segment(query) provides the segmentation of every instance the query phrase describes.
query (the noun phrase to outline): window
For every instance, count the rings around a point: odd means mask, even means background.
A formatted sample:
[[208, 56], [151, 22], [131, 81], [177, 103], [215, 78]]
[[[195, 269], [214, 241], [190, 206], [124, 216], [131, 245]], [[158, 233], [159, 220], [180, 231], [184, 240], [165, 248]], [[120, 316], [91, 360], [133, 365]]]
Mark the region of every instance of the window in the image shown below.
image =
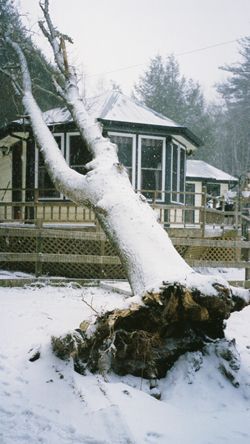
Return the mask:
[[[193, 183], [186, 183], [186, 197], [185, 204], [190, 207], [194, 207], [195, 205], [195, 184]], [[185, 223], [188, 224], [194, 224], [195, 220], [195, 211], [192, 209], [188, 209], [190, 210], [185, 210]]]
[[132, 134], [114, 133], [112, 132], [108, 134], [110, 138], [111, 142], [116, 144], [118, 148], [118, 156], [119, 160], [126, 168], [128, 172], [131, 183], [135, 188], [135, 144], [136, 136]]
[[85, 165], [90, 162], [92, 158], [90, 153], [87, 148], [79, 133], [67, 133], [66, 156], [66, 160], [70, 167], [82, 174], [86, 174], [86, 170]]
[[175, 143], [172, 143], [172, 166], [171, 171], [172, 169], [171, 180], [171, 188], [172, 192], [171, 197], [172, 202], [180, 203], [184, 203], [185, 178], [185, 148], [179, 144]]
[[[39, 189], [39, 197], [47, 199], [55, 199], [62, 198], [62, 195], [56, 190], [54, 185], [49, 175], [45, 166], [43, 158], [41, 153], [36, 148], [36, 169], [37, 169], [35, 177], [35, 187]], [[64, 153], [64, 134], [54, 134], [54, 137], [57, 143], [60, 150]]]
[[[53, 134], [57, 143], [65, 158], [70, 167], [82, 174], [86, 174], [85, 164], [89, 162], [92, 158], [83, 141], [79, 134], [75, 132], [67, 133], [66, 140], [66, 150], [64, 147], [64, 133], [55, 133]], [[56, 190], [47, 172], [41, 153], [36, 148], [36, 162], [35, 187], [39, 189], [39, 197], [43, 199], [62, 199], [63, 195]]]
[[210, 183], [208, 183], [206, 187], [207, 189], [207, 194], [214, 197], [219, 197], [220, 195], [220, 184]]
[[220, 184], [213, 183], [210, 183], [206, 184], [206, 192], [207, 196], [206, 201], [207, 207], [211, 208], [215, 208], [220, 205], [219, 200], [217, 199], [220, 195]]
[[166, 148], [165, 139], [160, 137], [139, 136], [138, 169], [138, 187], [148, 199], [154, 199], [155, 196], [157, 201], [164, 200], [165, 180], [165, 164]]

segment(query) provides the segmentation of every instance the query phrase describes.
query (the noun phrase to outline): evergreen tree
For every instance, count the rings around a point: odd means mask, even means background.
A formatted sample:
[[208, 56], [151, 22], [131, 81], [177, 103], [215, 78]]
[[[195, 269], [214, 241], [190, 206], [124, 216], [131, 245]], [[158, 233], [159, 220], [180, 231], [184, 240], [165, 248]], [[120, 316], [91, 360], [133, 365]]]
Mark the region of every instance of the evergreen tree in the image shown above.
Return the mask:
[[151, 60], [149, 66], [134, 88], [134, 96], [148, 106], [153, 109], [174, 120], [178, 123], [186, 126], [200, 136], [205, 143], [210, 140], [212, 130], [210, 126], [211, 121], [207, 113], [205, 100], [199, 83], [185, 77], [181, 75], [179, 65], [173, 54], [164, 60], [158, 55]]
[[[22, 24], [18, 11], [15, 7], [13, 1], [9, 0], [0, 0], [0, 37], [3, 36], [7, 31], [14, 39], [20, 43], [24, 50], [31, 69], [31, 75], [34, 80], [34, 94], [37, 99], [39, 104], [43, 110], [56, 106], [60, 103], [58, 98], [46, 91], [51, 91], [53, 94], [54, 88], [51, 78], [51, 73], [55, 72], [51, 65], [47, 61], [39, 49], [35, 47], [27, 31]], [[17, 92], [13, 87], [11, 80], [4, 73], [5, 71], [17, 73], [18, 69], [18, 62], [15, 54], [12, 49], [1, 41], [0, 48], [0, 128], [23, 113], [23, 109], [20, 98]]]
[[240, 49], [241, 61], [230, 66], [225, 66], [221, 68], [230, 74], [226, 81], [218, 85], [217, 89], [223, 99], [224, 107], [224, 111], [218, 121], [222, 124], [221, 128], [220, 143], [226, 169], [236, 175], [240, 175], [246, 173], [250, 168], [250, 36], [240, 40]]

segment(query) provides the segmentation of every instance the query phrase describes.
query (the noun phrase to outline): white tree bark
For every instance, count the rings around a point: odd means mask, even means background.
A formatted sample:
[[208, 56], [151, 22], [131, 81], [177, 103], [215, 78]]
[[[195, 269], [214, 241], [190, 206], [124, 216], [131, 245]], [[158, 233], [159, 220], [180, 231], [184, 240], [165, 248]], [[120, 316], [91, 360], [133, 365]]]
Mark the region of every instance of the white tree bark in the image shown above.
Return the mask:
[[[125, 168], [119, 164], [116, 146], [103, 136], [99, 124], [88, 116], [79, 92], [77, 84], [77, 77], [73, 68], [69, 66], [65, 49], [65, 36], [58, 33], [52, 24], [48, 10], [49, 2], [46, 0], [40, 3], [45, 19], [45, 24], [40, 22], [40, 27], [50, 43], [54, 53], [54, 57], [63, 82], [63, 88], [57, 84], [58, 92], [64, 100], [82, 137], [86, 143], [92, 155], [92, 161], [87, 165], [88, 173], [84, 176], [71, 169], [67, 164], [58, 148], [51, 132], [46, 125], [41, 112], [32, 94], [31, 81], [27, 64], [23, 53], [18, 44], [12, 41], [7, 37], [8, 42], [18, 55], [22, 71], [23, 85], [23, 104], [30, 118], [34, 136], [37, 144], [42, 152], [49, 173], [58, 190], [79, 205], [87, 205], [94, 210], [101, 225], [108, 237], [115, 245], [121, 260], [126, 269], [128, 278], [134, 294], [144, 295], [148, 290], [158, 292], [164, 281], [179, 281], [192, 287], [202, 280], [188, 265], [177, 252], [167, 234], [157, 221], [155, 214], [146, 201], [144, 197], [135, 193], [132, 188]], [[219, 280], [213, 278], [213, 283]]]

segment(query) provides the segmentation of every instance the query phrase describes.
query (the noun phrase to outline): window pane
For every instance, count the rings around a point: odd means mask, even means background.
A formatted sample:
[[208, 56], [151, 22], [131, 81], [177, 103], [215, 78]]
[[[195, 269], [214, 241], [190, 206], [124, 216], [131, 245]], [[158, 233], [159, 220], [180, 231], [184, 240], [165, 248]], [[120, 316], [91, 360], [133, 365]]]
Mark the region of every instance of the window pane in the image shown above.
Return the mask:
[[148, 190], [157, 191], [162, 190], [162, 171], [163, 145], [163, 141], [158, 139], [142, 138], [141, 141], [141, 182], [140, 187], [146, 197], [151, 199], [155, 196], [157, 199], [161, 198], [161, 193], [155, 194], [151, 192], [146, 192], [143, 190]]
[[70, 135], [69, 148], [69, 165], [75, 170], [82, 174], [86, 174], [87, 171], [85, 167], [85, 164], [91, 161], [92, 157], [80, 135]]
[[176, 202], [178, 200], [177, 193], [173, 193], [176, 192], [178, 189], [178, 146], [175, 144], [173, 144], [172, 157], [172, 200]]
[[220, 184], [214, 184], [210, 183], [210, 185], [208, 182], [207, 187], [207, 194], [211, 195], [212, 196], [216, 197], [220, 196]]
[[[60, 197], [60, 193], [56, 190], [52, 181], [49, 175], [45, 166], [42, 154], [39, 151], [38, 158], [38, 181], [39, 197], [44, 198], [58, 198]], [[60, 150], [62, 147], [62, 137], [60, 136], [54, 136]]]
[[[189, 206], [194, 207], [195, 205], [195, 184], [187, 183], [186, 186], [186, 205]], [[185, 223], [188, 224], [194, 224], [195, 218], [194, 219], [195, 214], [194, 210], [186, 210], [185, 213]]]
[[118, 148], [118, 154], [119, 162], [123, 164], [126, 168], [128, 172], [130, 181], [132, 182], [132, 165], [133, 157], [132, 159], [133, 153], [133, 138], [129, 136], [109, 135], [111, 142], [116, 144]]
[[185, 180], [185, 153], [184, 149], [180, 149], [180, 168], [179, 187], [180, 192], [179, 197], [179, 202], [184, 203], [184, 198]]

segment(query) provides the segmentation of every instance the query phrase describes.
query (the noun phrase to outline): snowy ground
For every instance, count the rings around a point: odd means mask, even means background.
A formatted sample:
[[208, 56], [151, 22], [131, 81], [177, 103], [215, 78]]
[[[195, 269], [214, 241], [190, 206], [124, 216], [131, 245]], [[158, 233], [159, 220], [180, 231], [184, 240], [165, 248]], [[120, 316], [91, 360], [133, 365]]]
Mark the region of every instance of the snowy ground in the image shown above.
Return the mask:
[[[111, 374], [109, 383], [105, 382], [101, 376], [94, 375], [82, 376], [73, 371], [71, 362], [65, 363], [51, 354], [50, 339], [52, 334], [58, 335], [78, 326], [81, 321], [94, 315], [91, 310], [82, 300], [83, 296], [96, 310], [111, 309], [124, 303], [124, 296], [101, 288], [74, 289], [45, 286], [41, 288], [0, 288], [0, 444], [118, 444], [122, 443], [151, 444], [217, 444], [221, 443], [234, 444], [249, 444], [250, 440], [250, 307], [232, 315], [227, 325], [227, 337], [237, 339], [237, 346], [241, 354], [241, 368], [239, 373], [240, 387], [235, 389], [218, 371], [216, 357], [207, 356], [201, 363], [201, 354], [195, 354], [196, 361], [200, 361], [201, 367], [199, 371], [195, 371], [191, 354], [181, 358], [165, 379], [160, 381], [162, 400], [158, 401], [148, 394], [149, 390], [147, 381], [129, 376], [121, 378]], [[31, 363], [29, 359], [39, 347], [41, 354], [41, 358]]]

